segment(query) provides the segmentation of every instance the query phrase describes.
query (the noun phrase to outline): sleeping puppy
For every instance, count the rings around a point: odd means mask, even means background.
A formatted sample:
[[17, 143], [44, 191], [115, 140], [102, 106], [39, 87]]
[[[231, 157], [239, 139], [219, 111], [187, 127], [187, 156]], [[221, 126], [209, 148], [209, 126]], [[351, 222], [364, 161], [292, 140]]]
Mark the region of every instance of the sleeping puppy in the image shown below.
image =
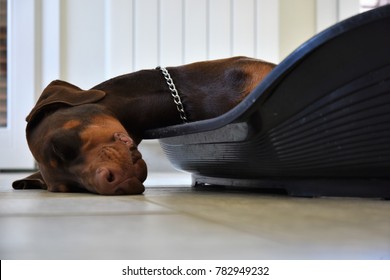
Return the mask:
[[71, 192], [86, 191], [104, 195], [139, 194], [144, 191], [143, 183], [147, 175], [147, 168], [137, 147], [141, 140], [141, 135], [144, 130], [217, 117], [233, 108], [255, 88], [273, 68], [273, 64], [259, 60], [243, 57], [236, 57], [218, 60], [199, 62], [176, 67], [161, 68], [140, 71], [116, 77], [97, 85], [89, 90], [83, 90], [67, 82], [56, 80], [49, 84], [42, 93], [35, 106], [27, 117], [26, 133], [28, 145], [39, 167], [39, 172], [12, 184], [15, 189], [42, 188], [55, 192]]

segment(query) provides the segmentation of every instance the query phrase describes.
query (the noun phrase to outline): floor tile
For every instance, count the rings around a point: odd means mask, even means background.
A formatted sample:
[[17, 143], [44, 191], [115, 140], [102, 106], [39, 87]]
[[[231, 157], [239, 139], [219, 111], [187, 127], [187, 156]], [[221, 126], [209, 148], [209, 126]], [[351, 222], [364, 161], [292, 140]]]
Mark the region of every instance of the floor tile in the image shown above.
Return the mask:
[[280, 252], [277, 246], [266, 240], [241, 233], [217, 224], [181, 215], [157, 215], [137, 215], [78, 217], [1, 217], [0, 222], [3, 229], [0, 234], [1, 259], [117, 259], [237, 259], [248, 258], [255, 259], [268, 257]]
[[252, 193], [210, 192], [176, 192], [174, 196], [172, 193], [165, 195], [161, 193], [157, 196], [150, 197], [149, 200], [161, 205], [180, 212], [226, 226], [252, 235], [283, 244], [288, 251], [303, 251], [316, 258], [386, 258], [390, 258], [390, 202], [381, 200], [361, 199], [348, 199], [322, 198], [318, 199], [294, 198], [283, 196], [276, 196]]
[[169, 211], [168, 209], [149, 202], [144, 200], [142, 196], [124, 197], [103, 197], [95, 195], [79, 196], [75, 195], [71, 197], [60, 194], [56, 194], [58, 197], [24, 198], [16, 198], [0, 199], [0, 216], [26, 216], [43, 215], [47, 216], [58, 215], [79, 215], [118, 214], [139, 214], [165, 212]]
[[53, 193], [42, 190], [13, 190], [10, 183], [26, 174], [0, 174], [0, 259], [7, 259], [390, 259], [390, 201], [373, 199], [329, 198], [297, 198], [280, 195], [243, 191], [191, 188], [188, 174], [166, 173], [154, 173], [149, 176], [144, 194], [135, 196], [103, 196], [85, 193]]

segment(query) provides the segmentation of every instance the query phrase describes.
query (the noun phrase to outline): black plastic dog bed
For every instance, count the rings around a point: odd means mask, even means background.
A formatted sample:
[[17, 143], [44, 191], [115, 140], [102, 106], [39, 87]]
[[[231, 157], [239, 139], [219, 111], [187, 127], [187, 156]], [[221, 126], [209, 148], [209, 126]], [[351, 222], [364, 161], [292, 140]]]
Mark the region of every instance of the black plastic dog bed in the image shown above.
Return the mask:
[[192, 173], [194, 186], [212, 185], [269, 189], [282, 189], [295, 196], [353, 196], [390, 198], [390, 5], [349, 18], [331, 27], [304, 43], [273, 70], [242, 103], [227, 113], [212, 119], [146, 131], [144, 139], [159, 139], [161, 145], [172, 164], [178, 169]]

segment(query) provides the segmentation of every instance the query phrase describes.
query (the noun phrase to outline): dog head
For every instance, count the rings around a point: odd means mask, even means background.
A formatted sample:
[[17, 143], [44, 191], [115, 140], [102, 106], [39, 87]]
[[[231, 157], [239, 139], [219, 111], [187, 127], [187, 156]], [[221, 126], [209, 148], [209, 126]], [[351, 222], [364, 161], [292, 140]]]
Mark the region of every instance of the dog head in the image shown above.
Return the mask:
[[98, 90], [84, 90], [63, 81], [53, 81], [43, 92], [36, 105], [26, 119], [28, 123], [26, 130], [27, 141], [30, 149], [39, 166], [40, 171], [26, 178], [13, 183], [14, 189], [41, 188], [56, 192], [71, 192], [85, 190], [94, 193], [107, 195], [126, 194], [138, 194], [144, 191], [143, 183], [147, 175], [147, 168], [137, 147], [139, 141], [133, 139], [118, 120], [102, 106], [97, 103], [105, 97], [106, 92]]

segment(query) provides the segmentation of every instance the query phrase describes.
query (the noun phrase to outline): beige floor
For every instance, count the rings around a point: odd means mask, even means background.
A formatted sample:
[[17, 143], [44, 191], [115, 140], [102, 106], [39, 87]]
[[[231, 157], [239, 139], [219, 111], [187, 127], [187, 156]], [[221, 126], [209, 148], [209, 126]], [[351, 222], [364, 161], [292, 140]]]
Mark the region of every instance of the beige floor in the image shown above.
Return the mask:
[[0, 259], [390, 259], [390, 201], [371, 199], [333, 198], [301, 198], [245, 192], [219, 191], [196, 191], [189, 187], [190, 181], [187, 175], [164, 173], [151, 174], [147, 182], [147, 190], [144, 195], [107, 197], [89, 194], [64, 194], [35, 190], [16, 191], [11, 188], [11, 181], [25, 174], [0, 174]]

